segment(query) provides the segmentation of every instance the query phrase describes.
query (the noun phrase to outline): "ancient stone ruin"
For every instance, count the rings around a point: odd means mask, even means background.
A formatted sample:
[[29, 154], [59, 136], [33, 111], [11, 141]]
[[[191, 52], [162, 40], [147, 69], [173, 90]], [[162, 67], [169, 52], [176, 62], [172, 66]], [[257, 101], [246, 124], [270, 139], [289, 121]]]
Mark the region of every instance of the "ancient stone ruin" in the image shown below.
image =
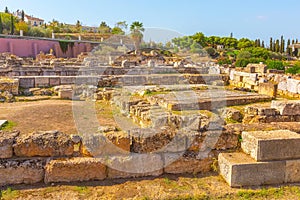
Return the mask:
[[[137, 51], [131, 51], [123, 55], [115, 54], [104, 60], [103, 54], [93, 55], [82, 54], [76, 59], [60, 59], [41, 53], [37, 60], [22, 58], [3, 53], [0, 58], [0, 102], [32, 101], [50, 99], [73, 100], [73, 114], [78, 130], [78, 135], [67, 135], [59, 131], [41, 131], [30, 133], [21, 133], [17, 131], [0, 131], [0, 185], [66, 182], [157, 176], [164, 174], [202, 173], [218, 169], [217, 160], [219, 160], [220, 173], [232, 187], [251, 186], [299, 182], [298, 175], [298, 153], [300, 126], [299, 82], [297, 77], [288, 77], [276, 71], [268, 71], [264, 64], [250, 65], [243, 70], [228, 68], [210, 62], [196, 63], [166, 51], [154, 49], [144, 49]], [[93, 120], [94, 101], [101, 101], [112, 107], [113, 118], [118, 125], [101, 126]], [[287, 101], [286, 97], [296, 99]]]

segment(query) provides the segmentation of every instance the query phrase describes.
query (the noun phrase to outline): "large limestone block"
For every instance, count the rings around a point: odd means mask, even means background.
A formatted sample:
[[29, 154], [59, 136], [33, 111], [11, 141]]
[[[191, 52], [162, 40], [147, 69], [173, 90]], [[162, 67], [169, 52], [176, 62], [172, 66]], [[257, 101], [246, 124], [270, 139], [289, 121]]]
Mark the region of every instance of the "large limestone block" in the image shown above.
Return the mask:
[[15, 138], [19, 135], [19, 131], [9, 132], [0, 131], [0, 159], [2, 159], [11, 158], [13, 155], [13, 144], [15, 140]]
[[124, 156], [111, 156], [103, 159], [108, 168], [108, 179], [129, 178], [143, 177], [150, 176], [155, 176], [153, 177], [159, 176], [163, 174], [163, 161], [161, 156], [157, 154], [130, 154], [132, 155]]
[[272, 101], [271, 108], [274, 108], [281, 112], [279, 113], [282, 115], [288, 116], [295, 115], [300, 115], [300, 101], [298, 100], [292, 100], [288, 101]]
[[180, 174], [191, 173], [193, 174], [207, 172], [211, 171], [211, 166], [213, 162], [213, 159], [211, 158], [198, 159], [194, 158], [180, 156], [180, 158], [178, 154], [166, 154], [165, 156], [164, 154], [164, 159], [165, 163], [164, 172], [170, 174]]
[[288, 183], [299, 183], [300, 181], [300, 160], [290, 160], [286, 161], [286, 177], [285, 182]]
[[66, 134], [56, 131], [47, 131], [43, 132], [36, 132], [29, 135], [23, 135], [17, 138], [16, 142], [13, 147], [14, 147], [14, 152], [16, 156], [21, 157], [29, 157], [40, 156], [44, 157], [65, 156], [69, 156], [73, 154], [74, 148], [74, 144], [70, 136]]
[[259, 186], [266, 185], [277, 184], [281, 184], [285, 182], [285, 161], [261, 162], [257, 162], [253, 159], [247, 155], [242, 153], [229, 153], [225, 154], [221, 153], [218, 158], [220, 173], [231, 187]]
[[81, 181], [104, 180], [106, 177], [106, 166], [102, 164], [101, 159], [91, 158], [71, 158], [73, 159], [68, 159], [52, 160], [48, 162], [45, 168], [46, 172], [45, 173], [45, 183], [58, 182], [72, 182]]
[[242, 137], [243, 141], [241, 146], [245, 153], [249, 154], [253, 158], [258, 161], [280, 160], [289, 159], [296, 159], [300, 158], [300, 134], [286, 130], [278, 130], [276, 131], [267, 131], [245, 132], [242, 133]]
[[300, 80], [292, 79], [288, 79], [287, 82], [287, 90], [292, 93], [297, 93], [298, 91], [298, 85], [300, 84]]
[[42, 181], [43, 181], [44, 175], [45, 174], [44, 167], [45, 161], [41, 160], [36, 160], [32, 159], [34, 160], [0, 160], [0, 186], [8, 185], [23, 184], [31, 184], [38, 183]]
[[287, 82], [286, 81], [283, 81], [279, 82], [278, 86], [278, 90], [285, 91], [287, 91]]

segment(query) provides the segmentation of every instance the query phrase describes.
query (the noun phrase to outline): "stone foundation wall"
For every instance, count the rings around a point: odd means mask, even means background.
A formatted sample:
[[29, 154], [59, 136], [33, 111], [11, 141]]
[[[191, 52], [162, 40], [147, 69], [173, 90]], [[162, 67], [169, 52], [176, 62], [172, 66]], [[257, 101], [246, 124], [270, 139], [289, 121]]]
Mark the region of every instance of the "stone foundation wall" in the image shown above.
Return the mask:
[[[186, 145], [188, 140], [192, 138], [191, 145], [189, 149], [185, 146], [181, 149], [173, 147], [171, 151], [157, 151], [155, 154], [150, 151], [160, 148], [160, 144], [165, 145], [165, 142], [169, 142], [170, 130], [165, 130], [165, 132], [150, 138], [150, 140], [141, 140], [139, 136], [135, 136], [132, 134], [127, 134], [114, 130], [110, 130], [110, 132], [101, 132], [100, 137], [105, 136], [108, 140], [107, 146], [103, 147], [104, 155], [91, 156], [96, 153], [87, 146], [80, 136], [64, 134], [58, 131], [37, 132], [26, 135], [21, 134], [17, 131], [9, 132], [0, 131], [0, 186], [19, 184], [49, 183], [58, 182], [91, 181], [98, 180], [122, 178], [129, 178], [151, 176], [159, 176], [165, 173], [176, 174], [205, 172], [210, 171], [214, 160], [218, 157], [218, 153], [238, 148], [238, 135], [233, 134], [231, 135], [225, 132], [219, 138], [217, 143], [212, 147], [212, 151], [205, 157], [198, 156], [205, 137], [209, 137], [214, 138], [216, 135], [213, 131], [191, 137], [187, 135], [182, 138], [177, 138], [179, 147], [182, 142]], [[116, 146], [122, 149], [121, 153], [115, 150], [111, 151], [107, 151], [110, 142]], [[129, 154], [130, 152], [134, 153], [143, 153], [147, 152], [147, 154], [138, 154], [142, 157], [139, 163], [136, 163], [134, 154]], [[143, 171], [149, 166], [153, 167], [153, 170]], [[121, 170], [117, 166], [125, 166]], [[179, 159], [171, 160], [175, 157]], [[97, 134], [93, 137], [98, 137]]]
[[299, 78], [295, 77], [291, 77], [283, 74], [269, 73], [268, 74], [262, 73], [255, 73], [255, 70], [253, 73], [249, 72], [243, 72], [235, 70], [230, 70], [230, 85], [240, 88], [243, 88], [254, 91], [271, 96], [281, 95], [296, 98], [300, 98], [300, 82]]

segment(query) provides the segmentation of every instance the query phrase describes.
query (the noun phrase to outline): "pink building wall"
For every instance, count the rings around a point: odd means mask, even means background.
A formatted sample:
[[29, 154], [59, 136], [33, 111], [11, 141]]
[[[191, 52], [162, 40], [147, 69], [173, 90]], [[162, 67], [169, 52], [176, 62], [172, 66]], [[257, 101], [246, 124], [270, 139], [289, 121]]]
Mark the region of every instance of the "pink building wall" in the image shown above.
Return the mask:
[[60, 47], [59, 42], [58, 40], [45, 40], [31, 39], [27, 39], [21, 38], [23, 39], [9, 38], [0, 38], [0, 53], [9, 52], [20, 57], [34, 57], [41, 52], [48, 53], [50, 52], [50, 49], [53, 49], [53, 52], [56, 57], [65, 57], [63, 58], [70, 57], [68, 58], [77, 57], [80, 53], [84, 52], [88, 52], [92, 51], [93, 47], [94, 46], [90, 43], [82, 42], [75, 42], [73, 48], [69, 48], [67, 52], [63, 53]]

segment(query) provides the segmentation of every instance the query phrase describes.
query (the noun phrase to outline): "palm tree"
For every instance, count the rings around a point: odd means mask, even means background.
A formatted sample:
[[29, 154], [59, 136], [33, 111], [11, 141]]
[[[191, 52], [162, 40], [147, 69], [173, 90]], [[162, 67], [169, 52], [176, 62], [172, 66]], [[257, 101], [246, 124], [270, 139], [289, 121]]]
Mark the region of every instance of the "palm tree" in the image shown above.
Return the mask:
[[143, 23], [136, 21], [132, 23], [130, 27], [131, 35], [132, 38], [134, 42], [135, 48], [138, 49], [142, 40], [143, 36], [143, 33], [145, 29], [143, 27]]

